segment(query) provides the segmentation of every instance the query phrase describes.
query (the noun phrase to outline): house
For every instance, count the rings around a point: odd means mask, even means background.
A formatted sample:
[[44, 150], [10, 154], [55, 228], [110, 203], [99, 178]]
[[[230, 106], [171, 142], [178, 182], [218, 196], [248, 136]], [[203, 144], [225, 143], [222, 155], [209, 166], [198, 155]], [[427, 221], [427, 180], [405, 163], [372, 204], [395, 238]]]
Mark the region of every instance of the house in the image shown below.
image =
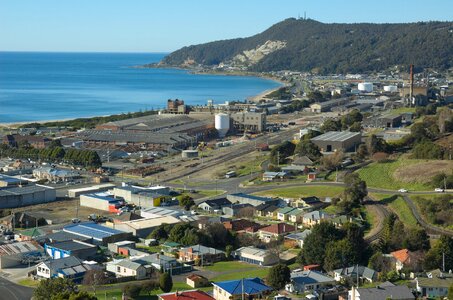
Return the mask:
[[49, 167], [41, 167], [34, 170], [33, 171], [33, 177], [34, 177], [39, 180], [45, 180], [57, 182], [63, 182], [72, 181], [75, 179], [80, 177], [80, 174], [71, 170], [58, 169]]
[[453, 278], [451, 274], [442, 274], [442, 273], [437, 276], [431, 276], [431, 278], [427, 277], [418, 277], [415, 279], [417, 292], [418, 292], [424, 297], [432, 298], [436, 298], [440, 297], [441, 298], [447, 296], [449, 287], [453, 285]]
[[218, 198], [220, 199], [216, 199], [208, 200], [203, 202], [198, 205], [198, 208], [204, 211], [206, 211], [212, 213], [219, 210], [220, 212], [224, 206], [229, 206], [232, 204], [228, 199], [224, 198]]
[[70, 240], [72, 241], [67, 241], [45, 244], [44, 248], [47, 254], [54, 259], [64, 258], [65, 257], [72, 256], [76, 257], [80, 259], [91, 259], [96, 256], [97, 250], [97, 246], [84, 242], [76, 240]]
[[118, 230], [94, 223], [88, 222], [74, 224], [63, 227], [63, 231], [68, 232], [83, 238], [90, 238], [93, 244], [100, 245], [106, 245], [110, 243], [118, 241], [131, 239], [132, 235], [131, 233]]
[[172, 275], [179, 274], [186, 272], [192, 271], [192, 266], [178, 262], [174, 257], [170, 257], [159, 253], [151, 254], [152, 255], [146, 254], [130, 258], [134, 261], [140, 263], [144, 265], [150, 265], [161, 272], [168, 272]]
[[331, 218], [331, 216], [326, 213], [322, 211], [313, 211], [303, 215], [302, 220], [303, 225], [309, 227], [311, 227], [315, 225], [320, 223], [322, 221]]
[[214, 298], [210, 296], [210, 295], [203, 291], [197, 290], [188, 290], [190, 291], [185, 291], [162, 294], [158, 295], [159, 300], [214, 300]]
[[287, 233], [294, 232], [295, 230], [295, 226], [284, 223], [276, 223], [278, 224], [273, 224], [269, 226], [262, 228], [258, 231], [260, 239], [265, 242], [269, 242], [274, 239], [276, 239], [280, 236], [286, 235]]
[[179, 251], [179, 249], [182, 245], [176, 242], [166, 241], [161, 246], [163, 252], [166, 253], [173, 253]]
[[285, 241], [290, 241], [293, 247], [296, 246], [297, 246], [302, 249], [303, 247], [304, 241], [307, 236], [311, 233], [311, 230], [307, 229], [301, 232], [291, 233], [285, 236]]
[[213, 295], [216, 300], [234, 300], [243, 299], [245, 295], [246, 299], [263, 299], [267, 295], [274, 289], [264, 284], [260, 278], [245, 278], [240, 280], [234, 280], [218, 282], [213, 283], [214, 288], [213, 291]]
[[280, 172], [264, 172], [262, 178], [263, 181], [273, 181], [279, 179], [285, 179], [289, 177], [287, 172], [282, 171]]
[[292, 164], [293, 166], [297, 166], [301, 167], [308, 168], [314, 165], [314, 162], [307, 156], [298, 156], [293, 159]]
[[400, 272], [403, 268], [407, 268], [415, 271], [419, 270], [422, 262], [422, 253], [419, 251], [414, 252], [410, 251], [407, 249], [400, 249], [402, 250], [395, 251], [390, 253], [393, 258], [395, 263], [395, 267], [396, 271]]
[[231, 204], [230, 206], [226, 206], [222, 208], [222, 212], [227, 216], [231, 216], [231, 217], [240, 215], [245, 210], [254, 208], [251, 204], [243, 203], [239, 203], [235, 204]]
[[268, 203], [264, 203], [255, 207], [255, 211], [256, 215], [260, 217], [273, 218], [277, 217], [277, 213], [279, 209], [279, 207], [273, 204]]
[[36, 275], [40, 278], [47, 278], [47, 279], [56, 277], [69, 278], [73, 280], [81, 280], [87, 271], [93, 269], [94, 265], [84, 263], [79, 259], [73, 256], [69, 256], [63, 258], [50, 260], [39, 263], [36, 267]]
[[305, 271], [297, 270], [293, 272], [292, 271], [291, 276], [290, 283], [286, 284], [285, 290], [291, 293], [304, 293], [310, 291], [315, 291], [323, 287], [329, 286], [333, 286], [336, 284], [335, 279], [317, 271]]
[[333, 271], [334, 277], [336, 281], [340, 281], [346, 279], [351, 280], [356, 283], [358, 277], [362, 283], [367, 282], [371, 283], [377, 280], [378, 274], [375, 270], [369, 268], [364, 266], [352, 266], [352, 267], [337, 269]]
[[308, 197], [302, 197], [291, 202], [291, 206], [293, 207], [300, 208], [307, 208], [314, 209], [323, 206], [324, 204], [325, 203], [321, 202], [319, 198], [315, 196], [312, 196]]
[[233, 220], [225, 221], [223, 223], [225, 229], [237, 232], [243, 232], [243, 231], [251, 233], [257, 232], [259, 229], [263, 227], [261, 224], [245, 219], [237, 219]]
[[205, 265], [214, 263], [225, 259], [225, 252], [214, 248], [208, 247], [198, 244], [199, 245], [188, 246], [190, 247], [180, 248], [178, 257], [180, 261], [185, 262], [193, 262], [199, 260], [201, 265]]
[[288, 213], [289, 217], [289, 221], [293, 223], [301, 223], [304, 212], [303, 210], [299, 209], [296, 208]]
[[193, 288], [203, 287], [210, 286], [210, 281], [205, 277], [201, 275], [197, 274], [191, 274], [186, 277], [186, 284]]
[[348, 299], [353, 300], [382, 300], [386, 299], [399, 300], [415, 300], [415, 297], [407, 286], [397, 286], [389, 282], [386, 282], [374, 288], [359, 288], [353, 287], [348, 293]]
[[117, 278], [124, 277], [132, 277], [137, 280], [141, 280], [149, 277], [149, 276], [152, 271], [151, 265], [145, 264], [138, 262], [132, 261], [128, 259], [123, 259], [119, 260], [115, 260], [107, 263], [106, 270], [114, 274]]
[[297, 208], [291, 207], [286, 207], [279, 209], [277, 212], [277, 219], [281, 221], [288, 221], [289, 219], [289, 213], [295, 210], [297, 210]]
[[19, 242], [0, 245], [0, 269], [9, 268], [15, 267], [21, 265], [25, 259], [32, 256], [35, 257], [40, 257], [44, 253], [43, 249], [37, 242], [33, 241], [22, 241], [24, 242]]
[[118, 241], [120, 242], [110, 243], [108, 245], [108, 250], [113, 253], [119, 254], [125, 256], [129, 256], [130, 254], [130, 250], [128, 249], [135, 249], [136, 243], [133, 241]]
[[197, 220], [195, 225], [199, 228], [197, 229], [204, 229], [210, 225], [211, 224], [220, 223], [224, 224], [223, 223], [231, 220], [231, 218], [226, 217], [219, 215], [217, 216], [212, 217], [206, 216], [198, 216], [198, 220]]
[[269, 251], [249, 246], [251, 247], [243, 247], [238, 249], [233, 252], [233, 256], [238, 259], [245, 262], [262, 266], [267, 266], [275, 264], [279, 262], [277, 255]]

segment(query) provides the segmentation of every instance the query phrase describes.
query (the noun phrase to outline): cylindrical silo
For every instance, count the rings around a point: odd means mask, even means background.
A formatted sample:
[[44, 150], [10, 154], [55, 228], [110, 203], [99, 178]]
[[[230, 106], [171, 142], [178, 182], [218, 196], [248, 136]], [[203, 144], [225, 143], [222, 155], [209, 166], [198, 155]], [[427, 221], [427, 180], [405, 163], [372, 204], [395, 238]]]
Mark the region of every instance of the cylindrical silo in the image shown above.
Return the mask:
[[228, 131], [229, 131], [230, 125], [230, 119], [228, 114], [219, 113], [221, 114], [215, 114], [215, 127], [217, 130], [219, 134], [219, 137], [224, 138]]
[[364, 83], [359, 83], [358, 86], [358, 90], [362, 92], [372, 92], [373, 90], [373, 84], [368, 82], [362, 82]]
[[389, 86], [384, 86], [384, 91], [387, 92], [397, 92], [398, 90], [397, 86], [393, 85], [387, 85]]

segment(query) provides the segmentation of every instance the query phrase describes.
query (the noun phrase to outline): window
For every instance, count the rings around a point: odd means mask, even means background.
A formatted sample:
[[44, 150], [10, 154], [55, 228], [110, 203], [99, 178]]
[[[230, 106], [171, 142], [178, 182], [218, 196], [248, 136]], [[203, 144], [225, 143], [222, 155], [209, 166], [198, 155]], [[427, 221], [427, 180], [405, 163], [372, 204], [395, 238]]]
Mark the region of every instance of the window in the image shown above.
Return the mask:
[[118, 265], [117, 268], [117, 272], [121, 272], [121, 269]]

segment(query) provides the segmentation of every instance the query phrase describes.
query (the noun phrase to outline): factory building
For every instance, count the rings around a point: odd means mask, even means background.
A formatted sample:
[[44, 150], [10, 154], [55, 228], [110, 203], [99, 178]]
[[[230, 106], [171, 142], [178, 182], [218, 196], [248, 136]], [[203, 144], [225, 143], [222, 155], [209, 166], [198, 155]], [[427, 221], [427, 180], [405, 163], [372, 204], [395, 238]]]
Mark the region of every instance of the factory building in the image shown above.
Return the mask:
[[350, 100], [347, 98], [339, 98], [341, 99], [336, 99], [323, 102], [314, 103], [310, 105], [310, 108], [311, 112], [316, 113], [327, 112], [336, 107], [343, 106], [349, 102]]
[[110, 212], [117, 213], [119, 208], [122, 204], [122, 201], [114, 198], [114, 197], [104, 193], [96, 193], [98, 194], [92, 193], [94, 194], [86, 194], [80, 195], [80, 206], [88, 207], [96, 209]]
[[236, 132], [249, 132], [256, 133], [261, 132], [266, 130], [266, 114], [264, 113], [240, 112], [236, 113], [230, 115], [231, 120], [233, 128]]
[[24, 186], [20, 186], [0, 189], [0, 209], [9, 208], [14, 208], [43, 203], [55, 201], [56, 199], [56, 192], [54, 188], [49, 187], [41, 185], [30, 185]]
[[101, 192], [106, 191], [110, 189], [115, 187], [115, 185], [113, 184], [100, 184], [102, 185], [97, 185], [93, 186], [80, 188], [74, 189], [69, 189], [68, 191], [68, 195], [70, 198], [74, 198], [79, 196], [83, 194], [88, 194]]
[[107, 244], [124, 240], [128, 240], [132, 237], [131, 233], [121, 231], [104, 226], [94, 223], [87, 222], [83, 223], [69, 225], [63, 228], [63, 231], [70, 233], [74, 235], [79, 236], [90, 239], [92, 244], [98, 245], [102, 245], [107, 246]]
[[168, 198], [169, 192], [169, 188], [160, 186], [154, 187], [149, 187], [125, 186], [120, 187], [115, 187], [113, 190], [113, 195], [117, 198], [119, 197], [124, 199], [126, 202], [134, 204], [145, 208], [158, 206]]
[[44, 248], [47, 254], [53, 259], [57, 259], [64, 258], [69, 256], [73, 256], [82, 259], [92, 259], [96, 256], [97, 250], [97, 246], [84, 242], [76, 240], [69, 240], [71, 241], [66, 241], [47, 244], [44, 245]]
[[24, 260], [29, 256], [39, 256], [43, 253], [43, 249], [37, 242], [31, 241], [23, 241], [25, 242], [20, 242], [8, 244], [0, 245], [0, 269], [6, 268], [10, 268], [18, 266], [22, 264]]
[[271, 198], [252, 195], [241, 193], [237, 193], [233, 194], [230, 194], [225, 197], [232, 203], [249, 204], [253, 206], [257, 206], [262, 204], [265, 203], [271, 203], [275, 205], [279, 203], [278, 199]]
[[320, 148], [321, 152], [333, 152], [342, 151], [344, 152], [355, 151], [357, 146], [361, 143], [361, 132], [337, 131], [331, 131], [311, 139], [314, 144]]

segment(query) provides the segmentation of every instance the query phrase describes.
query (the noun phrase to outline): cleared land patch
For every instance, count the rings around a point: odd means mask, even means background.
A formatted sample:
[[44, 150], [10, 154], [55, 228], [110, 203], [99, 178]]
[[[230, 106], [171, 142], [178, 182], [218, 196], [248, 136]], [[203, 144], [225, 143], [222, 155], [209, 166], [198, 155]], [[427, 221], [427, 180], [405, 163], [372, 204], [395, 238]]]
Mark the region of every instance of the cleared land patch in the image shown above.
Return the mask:
[[311, 196], [326, 197], [336, 197], [340, 196], [344, 189], [343, 187], [331, 186], [320, 186], [322, 185], [317, 186], [313, 185], [314, 186], [287, 187], [289, 188], [278, 188], [267, 191], [259, 192], [255, 195], [278, 197], [291, 198], [295, 198]]
[[406, 165], [402, 165], [397, 168], [393, 174], [394, 178], [406, 183], [429, 183], [434, 176], [438, 174], [443, 173], [450, 174], [453, 169], [453, 161], [443, 160], [428, 160], [423, 162]]

